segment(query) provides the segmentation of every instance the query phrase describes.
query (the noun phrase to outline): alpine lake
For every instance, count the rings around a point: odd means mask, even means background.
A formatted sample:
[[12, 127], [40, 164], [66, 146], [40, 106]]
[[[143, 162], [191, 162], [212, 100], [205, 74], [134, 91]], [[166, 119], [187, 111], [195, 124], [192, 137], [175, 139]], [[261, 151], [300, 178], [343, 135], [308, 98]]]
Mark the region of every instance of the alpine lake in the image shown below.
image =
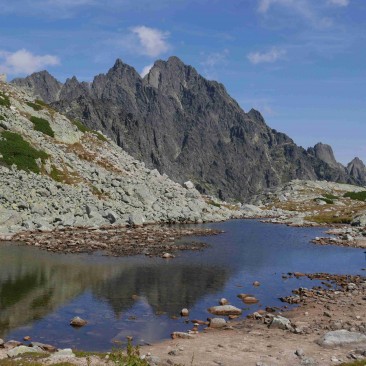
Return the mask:
[[[0, 244], [0, 338], [20, 340], [29, 335], [33, 341], [51, 344], [60, 348], [72, 348], [81, 350], [108, 351], [117, 344], [125, 344], [127, 335], [133, 337], [133, 342], [141, 345], [167, 339], [173, 331], [188, 331], [192, 326], [188, 319], [205, 319], [213, 316], [207, 312], [207, 308], [217, 305], [220, 298], [224, 297], [233, 305], [243, 309], [242, 318], [265, 306], [284, 306], [278, 298], [290, 295], [292, 290], [301, 286], [310, 288], [321, 283], [306, 277], [294, 278], [282, 278], [289, 272], [347, 274], [362, 274], [366, 265], [364, 249], [314, 245], [309, 241], [317, 236], [324, 236], [324, 228], [297, 228], [264, 223], [254, 220], [235, 220], [227, 222], [208, 224], [202, 226], [226, 231], [222, 234], [192, 239], [209, 244], [209, 248], [199, 251], [177, 252], [174, 259], [151, 258], [143, 255], [131, 257], [106, 257], [103, 253], [87, 254], [55, 254], [32, 247], [6, 242]], [[260, 300], [258, 304], [246, 305], [236, 296], [240, 293], [250, 293]], [[75, 328], [68, 324], [75, 315], [89, 321], [85, 327]], [[189, 318], [180, 317], [181, 308], [189, 308]], [[259, 281], [261, 285], [257, 287], [252, 286], [254, 281]]]

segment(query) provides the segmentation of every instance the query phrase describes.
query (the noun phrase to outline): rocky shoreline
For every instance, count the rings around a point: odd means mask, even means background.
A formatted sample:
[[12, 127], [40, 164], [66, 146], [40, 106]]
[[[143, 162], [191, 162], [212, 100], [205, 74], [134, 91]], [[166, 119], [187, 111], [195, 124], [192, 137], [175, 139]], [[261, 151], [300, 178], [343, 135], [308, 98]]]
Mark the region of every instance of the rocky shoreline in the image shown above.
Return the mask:
[[[355, 360], [366, 360], [366, 277], [358, 275], [338, 275], [323, 273], [308, 274], [298, 273], [291, 273], [286, 276], [304, 278], [321, 281], [322, 285], [309, 289], [301, 287], [293, 291], [293, 295], [282, 298], [283, 303], [298, 305], [290, 310], [286, 310], [286, 305], [281, 309], [267, 308], [259, 309], [243, 320], [234, 320], [234, 316], [213, 317], [206, 321], [193, 319], [194, 314], [185, 314], [192, 324], [191, 330], [186, 333], [174, 332], [171, 340], [152, 345], [140, 347], [140, 356], [151, 366], [188, 365], [195, 364], [205, 366], [218, 364], [225, 365], [237, 364], [259, 366], [275, 366], [314, 365], [321, 366], [338, 365]], [[58, 350], [53, 346], [32, 341], [29, 336], [20, 342], [14, 340], [6, 342], [0, 341], [0, 358], [10, 358], [23, 361], [22, 354], [29, 352], [44, 354], [39, 360], [40, 364], [49, 365], [60, 361], [78, 365], [104, 365], [111, 364], [108, 353], [101, 355], [90, 353], [85, 357], [85, 353], [78, 356], [70, 349]], [[229, 305], [219, 305], [223, 307], [232, 310]]]
[[143, 254], [149, 256], [162, 256], [167, 259], [173, 258], [176, 251], [194, 250], [202, 250], [209, 246], [204, 243], [195, 241], [179, 240], [185, 237], [194, 236], [199, 236], [218, 235], [223, 231], [204, 228], [192, 227], [188, 228], [183, 225], [148, 225], [146, 226], [130, 227], [122, 226], [118, 227], [112, 226], [97, 229], [93, 228], [86, 228], [55, 230], [51, 232], [40, 232], [42, 231], [21, 233], [12, 236], [12, 241], [46, 250], [51, 252], [68, 254], [71, 253], [86, 253], [101, 252], [105, 255], [118, 256], [126, 256]]

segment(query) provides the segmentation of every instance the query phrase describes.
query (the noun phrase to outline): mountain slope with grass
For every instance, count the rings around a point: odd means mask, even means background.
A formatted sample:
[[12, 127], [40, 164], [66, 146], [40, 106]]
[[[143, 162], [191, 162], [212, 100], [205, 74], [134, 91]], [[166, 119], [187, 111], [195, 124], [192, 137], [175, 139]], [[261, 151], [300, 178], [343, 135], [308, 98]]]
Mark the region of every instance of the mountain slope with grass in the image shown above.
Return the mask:
[[186, 188], [170, 180], [166, 175], [162, 175], [156, 170], [147, 169], [144, 164], [133, 158], [100, 132], [88, 128], [76, 121], [70, 120], [40, 100], [36, 100], [14, 86], [0, 82], [0, 234], [13, 233], [26, 230], [50, 230], [56, 228], [79, 227], [100, 227], [104, 225], [141, 225], [145, 223], [163, 223], [215, 221], [238, 216], [239, 212], [204, 198], [191, 184], [187, 183]]

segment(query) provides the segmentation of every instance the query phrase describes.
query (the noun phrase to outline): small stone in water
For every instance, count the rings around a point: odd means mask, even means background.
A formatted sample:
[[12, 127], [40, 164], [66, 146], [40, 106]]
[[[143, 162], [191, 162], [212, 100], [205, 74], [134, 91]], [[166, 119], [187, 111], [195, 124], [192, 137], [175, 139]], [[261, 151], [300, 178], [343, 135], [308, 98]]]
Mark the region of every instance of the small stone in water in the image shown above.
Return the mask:
[[181, 311], [181, 316], [184, 316], [185, 317], [189, 315], [189, 310], [187, 308], [183, 308]]
[[78, 317], [74, 317], [70, 322], [71, 327], [72, 326], [79, 327], [83, 326], [87, 324], [87, 321], [77, 316]]

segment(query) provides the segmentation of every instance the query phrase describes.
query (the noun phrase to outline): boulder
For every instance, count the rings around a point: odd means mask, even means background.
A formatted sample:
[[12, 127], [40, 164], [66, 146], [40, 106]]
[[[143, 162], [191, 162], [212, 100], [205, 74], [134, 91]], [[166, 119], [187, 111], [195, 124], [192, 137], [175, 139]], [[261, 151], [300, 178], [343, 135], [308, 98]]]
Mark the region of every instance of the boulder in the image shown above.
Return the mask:
[[271, 322], [269, 326], [269, 328], [276, 328], [286, 330], [293, 330], [293, 328], [290, 320], [284, 317], [278, 315], [274, 317], [273, 317]]
[[227, 324], [226, 320], [222, 318], [211, 318], [209, 322], [209, 327], [212, 328], [222, 328], [226, 326]]
[[130, 215], [128, 221], [131, 226], [135, 227], [139, 226], [143, 226], [144, 222], [146, 221], [144, 216], [140, 214], [139, 214], [134, 213]]
[[187, 189], [193, 189], [195, 188], [194, 184], [190, 181], [187, 181], [183, 183], [183, 186]]
[[35, 353], [44, 352], [41, 348], [37, 347], [30, 347], [22, 345], [21, 345], [14, 348], [13, 348], [7, 352], [7, 356], [11, 358], [13, 358], [26, 353]]
[[222, 305], [218, 306], [211, 307], [207, 310], [212, 314], [217, 315], [227, 316], [232, 315], [240, 315], [242, 314], [242, 310], [234, 306], [230, 305]]
[[343, 329], [327, 332], [316, 342], [320, 345], [324, 347], [340, 347], [349, 345], [364, 344], [366, 345], [366, 335], [358, 332], [352, 332]]
[[366, 227], [366, 212], [362, 212], [362, 213], [357, 215], [352, 219], [351, 224], [352, 226], [365, 227]]

